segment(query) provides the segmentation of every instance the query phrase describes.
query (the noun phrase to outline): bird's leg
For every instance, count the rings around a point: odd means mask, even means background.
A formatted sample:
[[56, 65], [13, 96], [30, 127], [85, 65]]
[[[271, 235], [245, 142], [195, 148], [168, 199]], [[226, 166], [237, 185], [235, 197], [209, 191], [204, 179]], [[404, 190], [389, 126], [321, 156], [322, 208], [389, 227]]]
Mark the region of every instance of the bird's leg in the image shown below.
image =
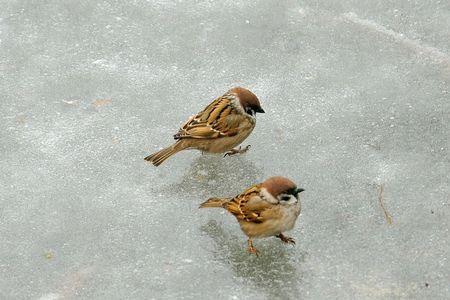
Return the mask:
[[238, 149], [232, 149], [225, 153], [223, 157], [227, 156], [227, 155], [229, 156], [237, 154], [242, 154], [246, 152], [250, 149], [251, 145], [247, 145], [247, 146], [243, 148], [240, 145]]
[[259, 256], [259, 252], [253, 245], [252, 240], [250, 237], [248, 240], [248, 252], [252, 253], [250, 254], [254, 254], [258, 257]]
[[295, 240], [293, 238], [285, 236], [281, 233], [275, 237], [280, 238], [282, 242], [289, 244], [295, 245]]

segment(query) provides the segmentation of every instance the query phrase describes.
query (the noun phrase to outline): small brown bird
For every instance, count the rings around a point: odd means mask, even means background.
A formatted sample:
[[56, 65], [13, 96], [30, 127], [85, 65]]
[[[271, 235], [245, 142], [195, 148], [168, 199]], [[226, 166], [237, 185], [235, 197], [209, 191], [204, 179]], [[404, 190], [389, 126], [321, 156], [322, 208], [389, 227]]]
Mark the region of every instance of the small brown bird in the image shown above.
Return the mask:
[[145, 160], [151, 162], [156, 166], [158, 166], [171, 156], [180, 151], [186, 149], [197, 149], [204, 152], [215, 153], [221, 153], [225, 152], [229, 155], [246, 152], [249, 148], [249, 145], [243, 149], [232, 149], [247, 138], [255, 127], [256, 121], [255, 114], [264, 112], [257, 97], [250, 91], [241, 87], [234, 87], [222, 96], [216, 99], [202, 111], [196, 115], [190, 117], [174, 136], [177, 141], [173, 145], [146, 157]]
[[253, 245], [252, 239], [273, 236], [280, 238], [282, 242], [287, 243], [295, 244], [294, 239], [283, 235], [283, 232], [290, 230], [294, 227], [296, 220], [300, 213], [301, 207], [298, 194], [305, 190], [298, 187], [290, 180], [284, 177], [277, 176], [268, 179], [262, 183], [253, 186], [249, 188], [241, 194], [233, 198], [212, 198], [201, 204], [199, 208], [216, 207], [223, 208], [233, 214], [237, 219], [243, 232], [248, 236], [248, 252], [258, 255], [258, 251]]

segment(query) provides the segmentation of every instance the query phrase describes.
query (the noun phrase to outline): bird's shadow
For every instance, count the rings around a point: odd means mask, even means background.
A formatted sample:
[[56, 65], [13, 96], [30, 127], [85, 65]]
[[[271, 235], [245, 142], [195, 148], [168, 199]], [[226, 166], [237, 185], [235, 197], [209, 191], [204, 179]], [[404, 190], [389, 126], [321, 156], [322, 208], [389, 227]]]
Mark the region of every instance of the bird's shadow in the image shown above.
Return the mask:
[[298, 299], [300, 295], [297, 286], [303, 274], [299, 274], [295, 266], [300, 267], [305, 258], [305, 253], [282, 243], [277, 239], [272, 239], [258, 240], [254, 241], [255, 247], [261, 252], [258, 257], [247, 252], [245, 239], [228, 233], [215, 221], [211, 220], [203, 226], [199, 230], [213, 240], [214, 250], [213, 249], [215, 259], [227, 265], [230, 265], [235, 276], [252, 285], [259, 291], [263, 292], [270, 299]]
[[255, 164], [242, 155], [238, 155], [230, 157], [223, 157], [219, 155], [203, 154], [192, 162], [186, 173], [182, 176], [179, 182], [166, 186], [165, 190], [168, 192], [174, 192], [178, 193], [182, 192], [187, 195], [194, 195], [202, 200], [211, 197], [231, 197], [236, 195], [243, 191], [244, 189], [261, 181], [263, 173]]

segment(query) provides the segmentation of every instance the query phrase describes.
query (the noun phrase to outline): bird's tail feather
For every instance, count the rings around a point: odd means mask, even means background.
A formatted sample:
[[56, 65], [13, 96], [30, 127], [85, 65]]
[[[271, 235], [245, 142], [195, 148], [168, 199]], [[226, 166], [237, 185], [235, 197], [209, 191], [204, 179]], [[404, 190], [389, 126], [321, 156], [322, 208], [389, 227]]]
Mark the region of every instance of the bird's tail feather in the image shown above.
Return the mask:
[[200, 208], [216, 207], [221, 208], [225, 208], [226, 203], [227, 203], [231, 200], [227, 198], [211, 198], [206, 201], [202, 203], [199, 207]]
[[147, 161], [151, 162], [153, 165], [158, 166], [171, 156], [184, 149], [184, 148], [180, 141], [179, 141], [174, 144], [173, 145], [163, 149], [144, 158]]

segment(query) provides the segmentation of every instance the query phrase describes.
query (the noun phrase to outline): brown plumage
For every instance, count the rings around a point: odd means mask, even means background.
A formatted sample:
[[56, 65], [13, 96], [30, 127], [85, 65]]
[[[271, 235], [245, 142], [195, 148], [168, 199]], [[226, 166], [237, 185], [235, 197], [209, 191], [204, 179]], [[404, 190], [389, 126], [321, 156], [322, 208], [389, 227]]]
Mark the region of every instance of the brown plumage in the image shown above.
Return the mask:
[[147, 156], [145, 160], [151, 162], [157, 167], [168, 158], [178, 152], [185, 149], [197, 149], [205, 152], [216, 153], [221, 153], [233, 150], [230, 154], [241, 153], [245, 150], [234, 150], [232, 149], [247, 138], [254, 128], [256, 123], [255, 114], [264, 112], [257, 97], [251, 92], [245, 88], [237, 87], [230, 90], [222, 96], [216, 99], [203, 110], [196, 115], [191, 117], [187, 121], [174, 136], [176, 143], [151, 155]]
[[249, 246], [248, 250], [252, 253], [256, 254], [259, 252], [253, 247], [252, 238], [275, 236], [287, 243], [296, 243], [292, 238], [286, 237], [281, 233], [292, 229], [301, 210], [299, 198], [299, 194], [304, 189], [299, 189], [292, 181], [284, 177], [277, 176], [269, 178], [261, 184], [257, 184], [249, 188], [242, 193], [233, 198], [211, 198], [200, 205], [200, 208], [215, 207], [224, 208], [236, 217], [243, 231], [249, 238], [248, 242]]

